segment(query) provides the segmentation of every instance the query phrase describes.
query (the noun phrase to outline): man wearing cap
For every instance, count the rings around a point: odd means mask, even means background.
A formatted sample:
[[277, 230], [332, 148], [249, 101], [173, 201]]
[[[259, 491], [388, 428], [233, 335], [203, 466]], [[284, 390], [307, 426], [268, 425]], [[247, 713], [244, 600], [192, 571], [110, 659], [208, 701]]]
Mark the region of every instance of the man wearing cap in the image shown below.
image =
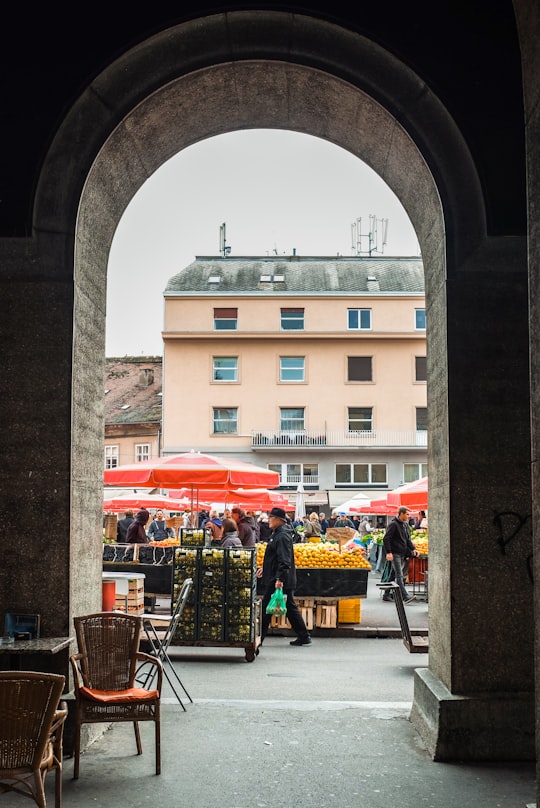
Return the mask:
[[347, 517], [345, 512], [340, 512], [340, 513], [333, 526], [337, 528], [342, 527], [349, 527], [354, 529], [354, 525], [351, 520]]
[[294, 591], [296, 584], [296, 573], [293, 544], [294, 540], [294, 532], [292, 526], [287, 523], [285, 510], [275, 506], [268, 514], [269, 525], [272, 531], [268, 540], [264, 557], [263, 566], [257, 570], [257, 577], [261, 577], [265, 588], [262, 606], [262, 641], [267, 634], [272, 615], [266, 614], [266, 608], [276, 588], [281, 588], [287, 597], [287, 605], [286, 616], [298, 637], [289, 644], [295, 646], [309, 645], [312, 641], [294, 598]]

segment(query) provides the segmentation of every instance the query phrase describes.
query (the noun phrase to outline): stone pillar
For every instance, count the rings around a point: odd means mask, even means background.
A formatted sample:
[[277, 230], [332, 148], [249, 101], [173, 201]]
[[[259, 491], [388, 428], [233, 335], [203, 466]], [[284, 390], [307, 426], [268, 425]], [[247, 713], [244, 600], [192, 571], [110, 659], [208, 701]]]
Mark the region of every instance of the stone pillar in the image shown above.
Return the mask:
[[[41, 635], [47, 637], [73, 635], [73, 615], [101, 609], [101, 530], [99, 502], [102, 496], [100, 457], [95, 448], [102, 439], [102, 428], [96, 408], [85, 406], [85, 393], [100, 372], [103, 379], [103, 334], [97, 342], [93, 335], [79, 356], [79, 383], [72, 409], [74, 280], [73, 275], [73, 239], [63, 236], [37, 236], [26, 239], [0, 240], [0, 287], [5, 315], [0, 320], [0, 340], [6, 348], [3, 361], [2, 410], [4, 418], [2, 462], [0, 469], [0, 488], [9, 493], [2, 509], [2, 563], [0, 567], [0, 622], [6, 611], [41, 614]], [[75, 645], [53, 657], [33, 657], [25, 660], [27, 667], [69, 675], [69, 654], [74, 652]], [[87, 426], [77, 431], [79, 446], [72, 446], [72, 423], [77, 418]], [[93, 320], [90, 315], [81, 334], [88, 334]], [[0, 655], [0, 666], [9, 668], [9, 657]], [[86, 354], [86, 368], [80, 361]], [[101, 318], [96, 327], [103, 331]]]
[[[428, 313], [433, 329], [433, 344], [428, 345], [430, 437], [436, 435], [430, 449], [430, 670], [416, 670], [412, 720], [436, 760], [534, 759], [534, 626], [532, 566], [527, 280], [526, 248], [523, 239], [492, 239], [449, 275], [448, 281], [428, 303]], [[436, 381], [447, 372], [448, 396]], [[447, 354], [443, 340], [445, 319], [447, 324]], [[448, 443], [444, 445], [445, 419], [448, 426]]]

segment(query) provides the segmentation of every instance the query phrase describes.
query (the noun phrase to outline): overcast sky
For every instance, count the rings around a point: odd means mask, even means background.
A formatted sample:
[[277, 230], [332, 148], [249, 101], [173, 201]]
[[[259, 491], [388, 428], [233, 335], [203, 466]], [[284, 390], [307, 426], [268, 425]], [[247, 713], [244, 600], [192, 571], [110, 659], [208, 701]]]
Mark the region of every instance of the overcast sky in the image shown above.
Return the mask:
[[[278, 130], [253, 130], [212, 137], [182, 151], [156, 171], [133, 198], [119, 224], [111, 248], [108, 270], [106, 356], [162, 355], [163, 293], [169, 279], [199, 256], [219, 256], [219, 225], [226, 223], [227, 244], [231, 247], [231, 256], [291, 255], [316, 256], [353, 256], [351, 224], [361, 217], [361, 234], [368, 236], [371, 215], [376, 217], [380, 235], [384, 218], [388, 220], [387, 244], [383, 255], [419, 256], [418, 243], [410, 221], [396, 196], [371, 168], [341, 148], [311, 136]], [[368, 238], [362, 240], [362, 250], [368, 250]]]

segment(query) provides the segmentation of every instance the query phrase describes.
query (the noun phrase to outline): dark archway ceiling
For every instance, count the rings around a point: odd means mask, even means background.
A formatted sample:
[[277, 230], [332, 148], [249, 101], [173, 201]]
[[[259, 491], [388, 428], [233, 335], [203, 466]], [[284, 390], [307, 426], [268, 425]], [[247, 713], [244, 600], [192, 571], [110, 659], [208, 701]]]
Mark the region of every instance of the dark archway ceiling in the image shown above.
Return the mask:
[[309, 4], [261, 3], [212, 4], [203, 2], [192, 3], [169, 3], [132, 7], [122, 14], [108, 6], [93, 5], [82, 16], [55, 6], [12, 6], [1, 52], [3, 113], [2, 150], [0, 161], [0, 236], [29, 235], [34, 188], [45, 153], [67, 110], [95, 76], [125, 51], [159, 31], [195, 17], [242, 9], [287, 11], [319, 17], [353, 30], [380, 44], [417, 72], [447, 107], [467, 141], [484, 187], [489, 233], [507, 235], [525, 233], [525, 188], [524, 143], [520, 56], [511, 0], [465, 0], [449, 3], [423, 3], [388, 0], [384, 3], [364, 3], [351, 7], [348, 2], [317, 2]]

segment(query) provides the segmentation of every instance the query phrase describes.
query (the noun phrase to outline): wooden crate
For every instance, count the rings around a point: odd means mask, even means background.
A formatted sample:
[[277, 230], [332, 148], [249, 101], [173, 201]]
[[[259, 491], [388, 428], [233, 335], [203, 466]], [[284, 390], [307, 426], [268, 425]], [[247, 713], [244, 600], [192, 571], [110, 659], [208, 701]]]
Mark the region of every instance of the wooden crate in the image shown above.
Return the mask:
[[306, 599], [298, 599], [297, 603], [299, 610], [306, 625], [308, 631], [312, 630], [314, 626], [314, 618], [315, 600], [311, 598]]
[[361, 622], [361, 602], [360, 597], [356, 599], [352, 599], [340, 600], [338, 603], [338, 623], [357, 623]]
[[105, 514], [104, 530], [104, 534], [107, 539], [117, 540], [117, 530], [118, 518], [116, 514]]
[[291, 625], [287, 619], [286, 615], [272, 615], [271, 617], [270, 628], [285, 629], [291, 629]]
[[315, 627], [320, 628], [337, 628], [337, 600], [326, 599], [325, 601], [316, 601], [315, 616]]

